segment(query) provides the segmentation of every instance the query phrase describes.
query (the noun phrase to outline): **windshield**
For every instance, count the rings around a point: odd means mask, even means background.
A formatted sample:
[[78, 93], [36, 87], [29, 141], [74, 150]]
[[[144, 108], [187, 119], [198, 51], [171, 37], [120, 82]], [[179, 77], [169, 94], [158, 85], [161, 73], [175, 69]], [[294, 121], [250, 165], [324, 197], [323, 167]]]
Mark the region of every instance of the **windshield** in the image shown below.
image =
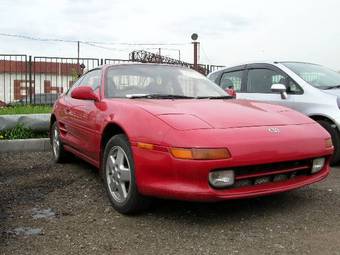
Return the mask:
[[193, 70], [176, 66], [144, 64], [136, 64], [134, 65], [125, 65], [109, 67], [106, 78], [105, 95], [107, 98], [122, 97], [133, 98], [142, 97], [148, 95], [158, 95], [153, 98], [185, 98], [208, 97], [223, 97], [228, 95], [223, 90], [204, 76]]
[[290, 69], [304, 80], [313, 86], [320, 89], [328, 89], [339, 86], [340, 84], [340, 73], [338, 73], [332, 70], [322, 66], [313, 64], [306, 63], [302, 63], [284, 62], [285, 63], [281, 63]]

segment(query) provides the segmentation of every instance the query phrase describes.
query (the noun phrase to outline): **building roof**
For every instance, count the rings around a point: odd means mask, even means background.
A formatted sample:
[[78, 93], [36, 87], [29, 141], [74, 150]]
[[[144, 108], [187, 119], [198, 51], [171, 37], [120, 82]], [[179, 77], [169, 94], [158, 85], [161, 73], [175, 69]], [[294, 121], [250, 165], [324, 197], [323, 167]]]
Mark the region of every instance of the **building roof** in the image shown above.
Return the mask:
[[[76, 75], [81, 72], [81, 69], [79, 64], [73, 63], [66, 63], [44, 62], [32, 62], [32, 72], [41, 74], [45, 74], [68, 75]], [[28, 62], [23, 61], [5, 60], [0, 60], [0, 73], [25, 73], [29, 71], [29, 69]]]

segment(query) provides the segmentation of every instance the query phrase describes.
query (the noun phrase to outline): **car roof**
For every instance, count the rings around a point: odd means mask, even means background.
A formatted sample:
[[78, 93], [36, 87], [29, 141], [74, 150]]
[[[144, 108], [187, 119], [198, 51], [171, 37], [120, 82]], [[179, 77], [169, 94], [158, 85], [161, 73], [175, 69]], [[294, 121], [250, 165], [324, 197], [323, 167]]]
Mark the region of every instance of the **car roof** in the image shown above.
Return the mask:
[[274, 65], [288, 63], [301, 63], [308, 64], [319, 65], [317, 64], [308, 62], [298, 61], [292, 61], [286, 60], [286, 61], [268, 60], [260, 60], [258, 61], [252, 61], [239, 63], [231, 65], [225, 66], [225, 67], [215, 71], [211, 72], [209, 75], [222, 71], [228, 69], [236, 67], [248, 65], [255, 64], [270, 64]]
[[302, 61], [294, 61], [286, 60], [282, 61], [274, 60], [255, 60], [257, 61], [252, 60], [254, 61], [243, 62], [234, 64], [229, 66], [233, 67], [236, 66], [244, 65], [255, 64], [271, 64], [288, 63], [300, 63], [313, 64], [318, 65], [318, 64]]
[[121, 62], [123, 63], [110, 64], [106, 64], [98, 66], [87, 71], [88, 72], [92, 70], [98, 69], [102, 69], [107, 68], [113, 66], [119, 66], [140, 65], [157, 66], [165, 66], [178, 67], [187, 69], [191, 69], [189, 67], [182, 65], [176, 64], [158, 63], [150, 63], [132, 62]]
[[94, 70], [102, 70], [106, 69], [110, 67], [123, 66], [127, 66], [132, 65], [130, 66], [137, 65], [141, 65], [160, 66], [168, 66], [180, 68], [192, 70], [189, 67], [181, 65], [175, 64], [157, 63], [150, 63], [132, 62], [121, 62], [123, 63], [110, 64], [106, 64], [100, 65], [96, 67], [86, 70], [81, 76], [81, 77]]

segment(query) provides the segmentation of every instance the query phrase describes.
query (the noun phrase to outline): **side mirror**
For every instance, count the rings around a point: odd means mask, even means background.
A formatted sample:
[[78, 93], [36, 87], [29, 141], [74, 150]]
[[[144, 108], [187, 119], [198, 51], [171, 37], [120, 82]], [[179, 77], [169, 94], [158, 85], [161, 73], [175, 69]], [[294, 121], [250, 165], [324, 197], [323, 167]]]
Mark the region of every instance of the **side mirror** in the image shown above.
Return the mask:
[[281, 98], [283, 99], [287, 99], [287, 97], [286, 86], [283, 84], [273, 84], [271, 87], [271, 91], [280, 93], [281, 94]]
[[75, 88], [71, 93], [71, 97], [77, 99], [84, 100], [88, 100], [99, 101], [99, 99], [98, 95], [94, 93], [93, 89], [89, 86], [82, 86]]

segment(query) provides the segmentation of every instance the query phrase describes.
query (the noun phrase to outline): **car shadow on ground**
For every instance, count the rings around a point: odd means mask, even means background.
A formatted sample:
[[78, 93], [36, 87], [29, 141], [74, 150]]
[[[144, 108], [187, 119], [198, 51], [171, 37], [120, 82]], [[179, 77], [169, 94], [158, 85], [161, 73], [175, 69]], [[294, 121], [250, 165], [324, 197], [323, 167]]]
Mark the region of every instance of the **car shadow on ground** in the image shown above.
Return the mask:
[[169, 200], [155, 199], [148, 211], [156, 216], [164, 217], [185, 219], [190, 221], [197, 219], [204, 222], [204, 219], [213, 220], [210, 218], [218, 215], [218, 218], [215, 219], [219, 221], [223, 218], [235, 218], [235, 219], [258, 216], [260, 217], [278, 214], [283, 214], [287, 211], [293, 211], [303, 207], [305, 202], [301, 199], [299, 197], [298, 191], [294, 191], [286, 193], [255, 198], [235, 200], [230, 200], [219, 202], [206, 203], [202, 202], [179, 201]]
[[[136, 217], [138, 218], [147, 216], [158, 217], [171, 220], [182, 220], [186, 222], [194, 222], [199, 220], [202, 224], [206, 219], [210, 223], [213, 221], [219, 222], [225, 219], [238, 221], [242, 218], [257, 217], [275, 217], [303, 209], [309, 201], [302, 193], [308, 192], [305, 187], [301, 189], [277, 194], [254, 198], [231, 200], [216, 202], [200, 202], [182, 201], [167, 199], [152, 198], [151, 204], [149, 208], [137, 214], [127, 216], [130, 217]], [[104, 200], [109, 204], [110, 204], [99, 173], [95, 167], [80, 159], [74, 159], [71, 163], [82, 169], [92, 176], [96, 182], [101, 183], [102, 189], [99, 191], [105, 196]]]

